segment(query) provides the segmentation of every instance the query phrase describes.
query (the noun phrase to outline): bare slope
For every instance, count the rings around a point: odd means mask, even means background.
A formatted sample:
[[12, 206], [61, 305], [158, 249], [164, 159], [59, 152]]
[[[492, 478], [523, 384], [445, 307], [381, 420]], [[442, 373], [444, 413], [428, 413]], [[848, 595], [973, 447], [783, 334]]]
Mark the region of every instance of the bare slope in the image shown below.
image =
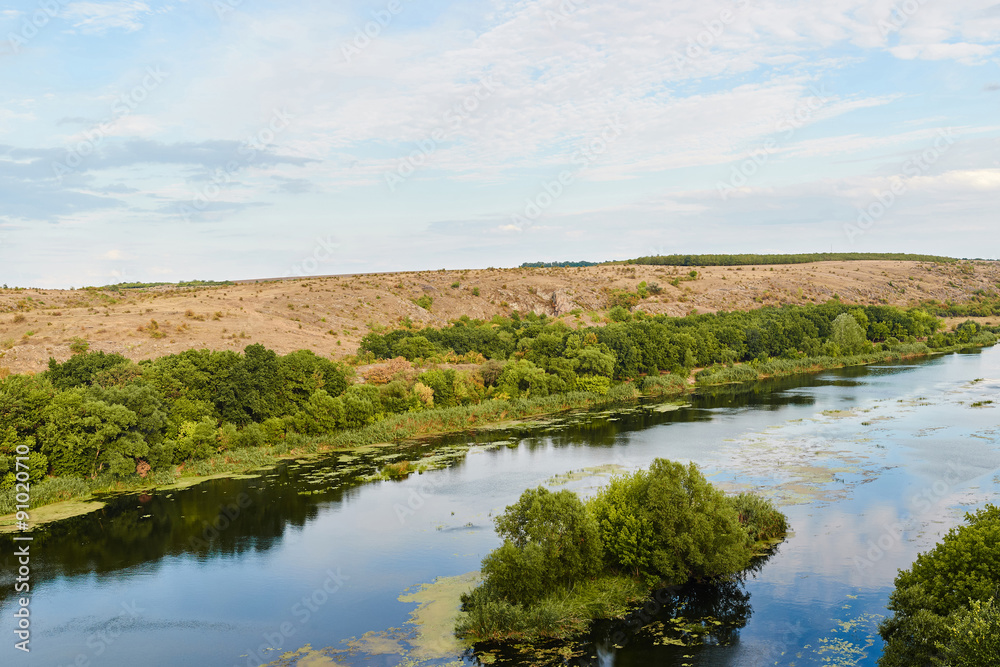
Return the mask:
[[[231, 286], [190, 288], [160, 287], [119, 292], [101, 290], [0, 290], [0, 374], [44, 371], [49, 357], [66, 360], [74, 337], [88, 341], [90, 349], [119, 353], [133, 359], [151, 358], [191, 348], [238, 349], [257, 341], [283, 354], [301, 348], [338, 358], [355, 352], [360, 339], [372, 325], [395, 327], [407, 316], [414, 324], [439, 326], [461, 316], [488, 318], [515, 310], [560, 316], [571, 326], [598, 326], [609, 304], [608, 290], [635, 290], [638, 282], [658, 283], [664, 291], [639, 303], [639, 310], [672, 315], [721, 310], [750, 309], [764, 305], [819, 303], [837, 295], [846, 303], [908, 305], [930, 298], [964, 301], [977, 289], [995, 290], [1000, 283], [1000, 262], [941, 264], [918, 262], [844, 261], [793, 265], [697, 268], [697, 279], [689, 279], [690, 267], [612, 265], [576, 268], [501, 269], [409, 272], [239, 283]], [[425, 295], [434, 300], [428, 311], [413, 302]]]

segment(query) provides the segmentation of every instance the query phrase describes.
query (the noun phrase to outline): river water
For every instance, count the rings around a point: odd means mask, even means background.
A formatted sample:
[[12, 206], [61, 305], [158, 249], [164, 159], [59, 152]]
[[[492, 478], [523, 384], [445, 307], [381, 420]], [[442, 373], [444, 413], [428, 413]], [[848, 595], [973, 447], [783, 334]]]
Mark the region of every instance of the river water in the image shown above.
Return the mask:
[[[846, 369], [694, 395], [683, 406], [649, 403], [616, 410], [576, 413], [527, 425], [417, 443], [398, 450], [375, 449], [291, 464], [256, 477], [214, 480], [186, 489], [114, 498], [100, 511], [35, 529], [31, 546], [31, 653], [14, 649], [14, 541], [1, 536], [0, 661], [3, 665], [286, 665], [410, 665], [478, 664], [476, 658], [446, 644], [416, 640], [431, 629], [409, 622], [420, 600], [419, 585], [476, 571], [483, 556], [499, 544], [491, 520], [526, 489], [540, 484], [590, 495], [615, 472], [646, 467], [656, 457], [696, 462], [711, 480], [729, 490], [753, 489], [772, 497], [788, 515], [793, 533], [745, 581], [679, 592], [643, 629], [599, 628], [592, 642], [575, 647], [595, 665], [875, 665], [882, 647], [876, 631], [896, 574], [972, 509], [1000, 499], [1000, 347], [918, 362]], [[394, 482], [365, 479], [390, 460], [429, 462], [431, 469]], [[500, 653], [495, 664], [541, 664], [543, 658]]]

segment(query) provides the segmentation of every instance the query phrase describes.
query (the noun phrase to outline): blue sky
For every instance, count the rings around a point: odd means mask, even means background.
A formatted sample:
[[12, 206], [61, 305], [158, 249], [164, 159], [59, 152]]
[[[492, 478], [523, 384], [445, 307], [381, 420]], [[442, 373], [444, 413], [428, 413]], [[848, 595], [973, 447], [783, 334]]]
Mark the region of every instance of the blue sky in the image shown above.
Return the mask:
[[244, 278], [391, 270], [513, 266], [525, 261], [618, 259], [658, 253], [842, 251], [930, 252], [965, 257], [1000, 257], [1000, 4], [994, 0], [941, 2], [727, 0], [652, 2], [633, 0], [278, 2], [257, 0], [97, 1], [12, 1], [0, 7], [0, 284], [63, 287], [130, 281]]

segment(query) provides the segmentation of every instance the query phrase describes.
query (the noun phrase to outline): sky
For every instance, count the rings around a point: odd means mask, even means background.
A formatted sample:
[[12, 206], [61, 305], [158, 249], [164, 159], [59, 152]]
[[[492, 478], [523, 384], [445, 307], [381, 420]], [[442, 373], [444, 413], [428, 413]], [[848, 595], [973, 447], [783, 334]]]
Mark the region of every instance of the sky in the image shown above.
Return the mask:
[[204, 0], [142, 1], [6, 0], [0, 7], [0, 284], [64, 288], [132, 281], [220, 280], [401, 270], [516, 266], [529, 261], [614, 260], [655, 254], [741, 252], [913, 252], [988, 258], [1000, 257], [1000, 3], [995, 0], [826, 0], [819, 2], [772, 0], [418, 0], [326, 1]]

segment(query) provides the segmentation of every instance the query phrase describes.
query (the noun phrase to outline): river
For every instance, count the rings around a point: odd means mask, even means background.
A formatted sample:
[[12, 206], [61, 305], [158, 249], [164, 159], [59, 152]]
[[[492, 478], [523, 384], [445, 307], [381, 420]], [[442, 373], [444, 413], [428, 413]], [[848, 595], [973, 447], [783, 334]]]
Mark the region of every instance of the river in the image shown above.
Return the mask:
[[[645, 630], [617, 634], [617, 646], [583, 645], [603, 665], [875, 665], [882, 647], [876, 631], [896, 574], [962, 519], [964, 512], [998, 500], [1000, 457], [1000, 347], [904, 363], [851, 368], [693, 395], [682, 406], [650, 402], [614, 410], [575, 413], [520, 426], [438, 439], [397, 449], [375, 448], [290, 464], [256, 477], [212, 480], [187, 489], [117, 497], [97, 512], [34, 529], [31, 544], [30, 654], [14, 649], [16, 542], [1, 535], [0, 660], [5, 665], [199, 665], [407, 665], [478, 664], [473, 657], [446, 644], [415, 640], [431, 629], [411, 623], [421, 585], [476, 571], [483, 556], [499, 544], [491, 520], [526, 489], [541, 484], [591, 494], [615, 472], [645, 467], [656, 457], [696, 462], [711, 480], [729, 490], [753, 489], [772, 497], [789, 517], [793, 533], [742, 584], [693, 591], [683, 611], [662, 612]], [[366, 480], [389, 460], [429, 462], [431, 469], [398, 481]], [[533, 664], [536, 659], [501, 654], [496, 664]], [[687, 632], [671, 626], [675, 616], [684, 616]]]

